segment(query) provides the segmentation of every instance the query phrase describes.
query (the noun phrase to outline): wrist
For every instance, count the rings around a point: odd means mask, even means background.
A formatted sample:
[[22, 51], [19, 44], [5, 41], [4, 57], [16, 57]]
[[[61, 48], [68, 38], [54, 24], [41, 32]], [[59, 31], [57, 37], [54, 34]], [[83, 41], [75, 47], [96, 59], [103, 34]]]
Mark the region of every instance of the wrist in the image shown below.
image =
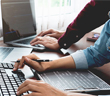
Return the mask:
[[56, 47], [57, 45], [57, 50], [60, 49], [60, 46], [58, 42], [57, 41]]
[[52, 49], [56, 50], [59, 50], [60, 48], [60, 46], [58, 42], [56, 42], [53, 47], [55, 47]]
[[43, 65], [45, 65], [44, 69], [46, 70], [43, 71], [47, 71], [50, 70], [55, 69], [55, 60], [51, 61], [46, 64]]

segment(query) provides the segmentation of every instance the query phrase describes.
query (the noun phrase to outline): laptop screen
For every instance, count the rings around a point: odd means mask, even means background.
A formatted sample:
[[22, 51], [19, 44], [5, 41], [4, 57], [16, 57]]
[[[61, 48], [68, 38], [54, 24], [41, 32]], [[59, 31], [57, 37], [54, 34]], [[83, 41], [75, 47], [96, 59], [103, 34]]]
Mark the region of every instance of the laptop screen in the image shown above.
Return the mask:
[[2, 15], [3, 27], [4, 42], [15, 40], [23, 37], [34, 35], [36, 34], [36, 29], [35, 16], [32, 16], [36, 14], [34, 13], [35, 11], [33, 10], [35, 6], [34, 5], [34, 0], [1, 0]]

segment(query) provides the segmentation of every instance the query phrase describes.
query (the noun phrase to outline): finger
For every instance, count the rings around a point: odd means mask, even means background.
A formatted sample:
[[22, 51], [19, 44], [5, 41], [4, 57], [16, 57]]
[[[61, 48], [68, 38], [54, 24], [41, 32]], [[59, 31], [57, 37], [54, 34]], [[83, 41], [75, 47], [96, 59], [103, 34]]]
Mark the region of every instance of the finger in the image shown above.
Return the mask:
[[[22, 68], [24, 66], [24, 62], [28, 63], [28, 62], [26, 62], [27, 58], [30, 58], [30, 59], [39, 59], [35, 54], [30, 54], [26, 56], [22, 56], [22, 59], [20, 60], [20, 63], [19, 63], [19, 68]], [[26, 58], [26, 57], [28, 57]]]
[[34, 54], [32, 53], [30, 54], [24, 57], [26, 57], [32, 59], [41, 59]]
[[[19, 67], [19, 63], [16, 62], [14, 65], [13, 71], [16, 71]], [[19, 58], [18, 60], [20, 60]]]
[[30, 44], [38, 40], [36, 36], [30, 43]]
[[30, 45], [35, 45], [40, 44], [45, 45], [44, 41], [36, 41], [38, 42], [34, 42]]
[[24, 57], [26, 56], [22, 56], [22, 58], [19, 63], [19, 67], [18, 65], [19, 68], [23, 68], [24, 64]]
[[40, 80], [26, 79], [19, 87], [17, 90], [18, 91], [29, 84], [35, 85], [39, 87], [41, 83], [44, 83], [44, 81]]
[[42, 36], [49, 34], [52, 34], [53, 33], [53, 29], [50, 29], [46, 31], [43, 31]]
[[41, 81], [36, 80], [28, 79], [26, 80], [21, 84], [17, 90], [17, 94], [21, 94], [27, 91], [35, 91], [39, 92], [40, 91], [39, 82], [43, 82]]
[[52, 34], [53, 33], [53, 29], [50, 29], [46, 31], [42, 31], [38, 36], [43, 36], [48, 34]]
[[53, 37], [57, 37], [55, 35], [55, 33], [51, 34], [47, 34], [47, 36]]
[[36, 37], [41, 36], [41, 37], [44, 36], [46, 31], [43, 31], [39, 33]]
[[18, 91], [17, 90], [17, 95], [22, 95], [20, 94], [24, 93], [28, 91], [32, 91], [37, 92], [39, 90], [38, 86], [37, 86], [33, 84], [28, 84], [27, 86], [23, 87]]
[[19, 64], [17, 63], [15, 63], [14, 66], [13, 71], [16, 71], [18, 68]]
[[29, 84], [35, 84], [32, 82], [38, 81], [36, 80], [28, 79], [26, 80], [21, 84], [17, 90], [18, 91]]
[[[32, 60], [26, 57], [25, 60], [25, 61], [29, 67], [33, 68], [38, 71], [43, 71], [43, 68], [40, 63]], [[42, 68], [42, 69], [41, 70], [41, 68]]]
[[32, 93], [25, 95], [22, 96], [42, 96], [41, 93], [33, 92]]
[[37, 42], [39, 39], [39, 41], [42, 40], [42, 37], [40, 36], [35, 38], [29, 43], [32, 45], [32, 43]]
[[43, 31], [41, 32], [36, 36], [43, 36], [41, 35], [45, 32]]

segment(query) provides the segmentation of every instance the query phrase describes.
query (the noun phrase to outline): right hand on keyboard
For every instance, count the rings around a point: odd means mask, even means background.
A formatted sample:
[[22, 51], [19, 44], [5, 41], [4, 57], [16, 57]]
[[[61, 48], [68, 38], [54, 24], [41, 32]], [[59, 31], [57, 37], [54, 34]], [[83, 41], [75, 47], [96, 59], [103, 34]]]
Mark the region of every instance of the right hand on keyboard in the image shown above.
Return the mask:
[[25, 96], [66, 96], [68, 95], [64, 92], [55, 88], [48, 84], [43, 81], [34, 80], [30, 79], [26, 79], [28, 80], [25, 80], [25, 82], [21, 84], [17, 90], [17, 95], [21, 95], [23, 93], [28, 91], [32, 91], [33, 92], [28, 95]]
[[[47, 36], [53, 37], [57, 39], [59, 39], [59, 37], [60, 37], [66, 32], [61, 32], [56, 30], [50, 29], [45, 31], [40, 32], [37, 36], [41, 36], [41, 37], [46, 35]], [[34, 40], [31, 41], [31, 42], [32, 43]]]

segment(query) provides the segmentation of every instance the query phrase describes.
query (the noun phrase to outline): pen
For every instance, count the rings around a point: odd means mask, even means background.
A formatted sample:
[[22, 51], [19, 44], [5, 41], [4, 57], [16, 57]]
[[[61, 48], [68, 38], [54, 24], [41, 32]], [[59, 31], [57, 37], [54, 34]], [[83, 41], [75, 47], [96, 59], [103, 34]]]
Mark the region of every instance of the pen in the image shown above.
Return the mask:
[[[31, 59], [37, 62], [49, 62], [53, 60], [45, 59]], [[19, 63], [21, 61], [19, 60], [15, 61], [11, 61], [11, 62], [15, 62]]]

